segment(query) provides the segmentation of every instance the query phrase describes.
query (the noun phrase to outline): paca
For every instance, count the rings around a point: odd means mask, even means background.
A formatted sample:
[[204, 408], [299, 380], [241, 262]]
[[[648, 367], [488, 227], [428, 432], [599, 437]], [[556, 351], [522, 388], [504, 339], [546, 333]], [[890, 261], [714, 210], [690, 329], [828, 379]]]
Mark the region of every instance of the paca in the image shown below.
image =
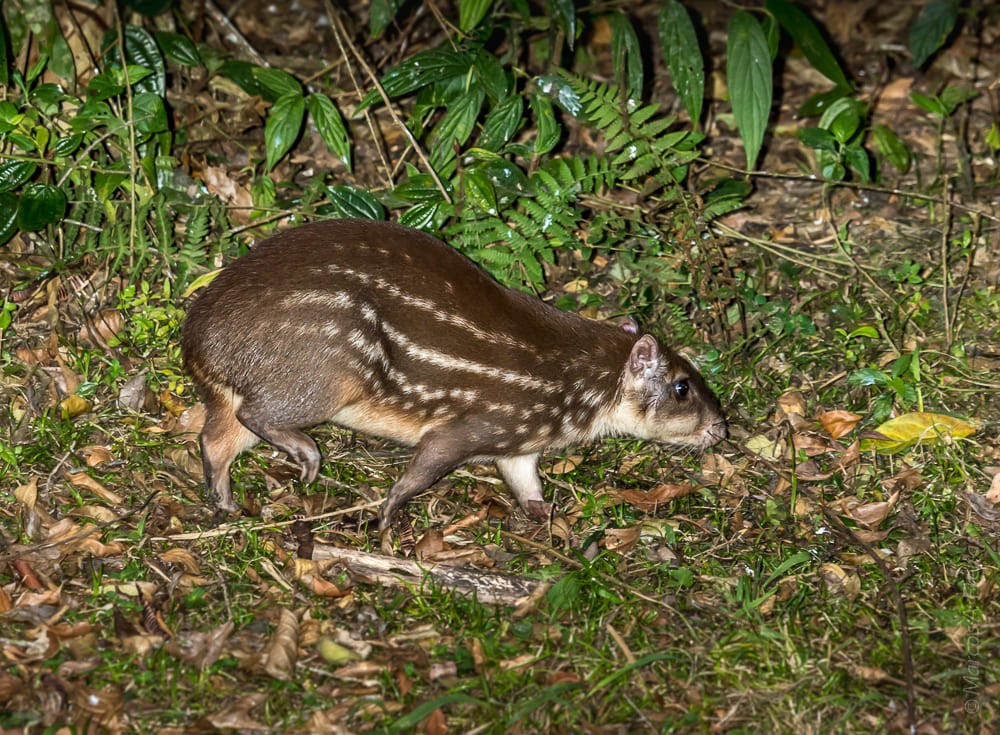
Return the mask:
[[303, 482], [316, 478], [321, 458], [315, 442], [302, 430], [325, 421], [415, 447], [412, 461], [388, 492], [379, 514], [381, 530], [391, 525], [398, 510], [411, 498], [473, 458], [492, 461], [522, 507], [537, 517], [548, 513], [536, 465], [541, 451], [614, 434], [703, 448], [726, 438], [727, 426], [718, 401], [692, 365], [628, 321], [621, 325], [590, 320], [555, 308], [531, 296], [501, 286], [463, 255], [430, 235], [393, 224], [363, 220], [334, 220], [299, 226], [271, 237], [223, 270], [193, 303], [182, 334], [185, 365], [201, 388], [207, 417], [201, 439], [205, 482], [218, 509], [237, 511], [230, 485], [230, 466], [236, 456], [263, 439], [301, 463]]

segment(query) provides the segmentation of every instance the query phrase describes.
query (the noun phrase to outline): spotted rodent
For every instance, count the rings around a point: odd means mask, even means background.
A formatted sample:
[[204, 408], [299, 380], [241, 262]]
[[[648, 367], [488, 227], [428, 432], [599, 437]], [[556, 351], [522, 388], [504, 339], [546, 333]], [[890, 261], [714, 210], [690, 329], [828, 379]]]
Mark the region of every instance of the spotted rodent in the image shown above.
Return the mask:
[[462, 464], [474, 459], [492, 460], [521, 505], [536, 517], [547, 513], [537, 469], [539, 452], [612, 434], [697, 447], [709, 447], [727, 436], [727, 426], [718, 401], [692, 365], [628, 321], [622, 325], [586, 319], [502, 286], [456, 250], [428, 234], [392, 224], [363, 220], [332, 220], [293, 228], [269, 238], [223, 270], [193, 303], [182, 334], [185, 366], [201, 388], [207, 412], [201, 442], [206, 486], [219, 510], [237, 511], [230, 487], [229, 467], [236, 456], [263, 439], [300, 462], [303, 482], [316, 479], [321, 453], [303, 429], [326, 421], [416, 447], [413, 459], [389, 491], [378, 516], [383, 531], [407, 501]]

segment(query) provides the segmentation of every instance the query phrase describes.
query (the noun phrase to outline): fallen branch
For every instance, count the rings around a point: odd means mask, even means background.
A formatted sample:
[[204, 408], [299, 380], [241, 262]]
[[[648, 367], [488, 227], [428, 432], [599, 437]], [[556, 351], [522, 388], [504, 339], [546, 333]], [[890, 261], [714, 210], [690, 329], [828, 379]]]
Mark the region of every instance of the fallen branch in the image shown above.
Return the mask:
[[457, 567], [442, 563], [423, 564], [415, 561], [320, 544], [315, 544], [312, 557], [313, 561], [333, 560], [343, 563], [352, 573], [387, 585], [400, 586], [418, 586], [426, 581], [466, 596], [474, 596], [482, 603], [516, 606], [522, 606], [537, 600], [548, 589], [548, 584], [538, 580], [517, 576], [481, 572], [468, 567]]

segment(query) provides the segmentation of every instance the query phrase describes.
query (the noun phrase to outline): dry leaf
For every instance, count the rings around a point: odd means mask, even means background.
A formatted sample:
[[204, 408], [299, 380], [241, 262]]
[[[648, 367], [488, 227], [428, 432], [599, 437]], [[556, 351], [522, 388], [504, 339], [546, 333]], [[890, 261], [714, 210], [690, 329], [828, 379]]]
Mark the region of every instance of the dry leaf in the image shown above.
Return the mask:
[[751, 436], [746, 442], [746, 448], [752, 452], [768, 460], [774, 461], [784, 457], [786, 446], [783, 442], [779, 442], [768, 437], [762, 434]]
[[95, 467], [106, 463], [112, 461], [113, 455], [107, 447], [100, 445], [86, 445], [77, 451], [83, 458], [88, 467]]
[[64, 419], [71, 419], [90, 411], [93, 405], [87, 400], [75, 394], [69, 396], [61, 401], [59, 405], [60, 411]]
[[792, 391], [779, 397], [777, 402], [779, 408], [778, 421], [783, 420], [793, 415], [804, 416], [806, 411], [806, 402], [802, 393], [797, 391]]
[[828, 434], [835, 439], [839, 439], [852, 431], [857, 424], [863, 417], [857, 414], [843, 410], [833, 410], [825, 412], [819, 416], [819, 421]]
[[867, 528], [874, 528], [881, 524], [889, 514], [900, 497], [898, 490], [888, 500], [859, 504], [855, 498], [842, 498], [834, 504], [846, 515], [859, 524]]
[[642, 527], [640, 524], [629, 528], [623, 528], [619, 529], [609, 528], [604, 531], [603, 544], [609, 551], [616, 551], [620, 553], [626, 553], [634, 548], [641, 535]]
[[855, 574], [846, 572], [839, 564], [828, 562], [822, 565], [819, 570], [819, 575], [825, 582], [829, 591], [834, 594], [841, 594], [852, 599], [860, 593], [860, 578]]
[[791, 436], [794, 449], [798, 452], [803, 452], [807, 457], [816, 456], [831, 451], [831, 448], [824, 440], [808, 435], [796, 433]]
[[89, 491], [100, 499], [110, 504], [119, 505], [123, 503], [122, 497], [116, 493], [107, 489], [99, 482], [83, 472], [76, 473], [67, 473], [66, 477], [74, 487]]
[[576, 469], [582, 460], [582, 456], [578, 455], [574, 455], [554, 462], [549, 472], [554, 475], [559, 475], [566, 474]]
[[652, 511], [675, 499], [685, 496], [697, 490], [697, 486], [672, 484], [664, 483], [649, 491], [645, 491], [630, 489], [612, 489], [609, 494], [614, 498], [625, 502], [641, 510]]
[[295, 665], [298, 657], [298, 639], [299, 623], [295, 614], [286, 608], [282, 608], [277, 627], [270, 639], [267, 648], [265, 669], [266, 673], [276, 679], [287, 681], [293, 677]]

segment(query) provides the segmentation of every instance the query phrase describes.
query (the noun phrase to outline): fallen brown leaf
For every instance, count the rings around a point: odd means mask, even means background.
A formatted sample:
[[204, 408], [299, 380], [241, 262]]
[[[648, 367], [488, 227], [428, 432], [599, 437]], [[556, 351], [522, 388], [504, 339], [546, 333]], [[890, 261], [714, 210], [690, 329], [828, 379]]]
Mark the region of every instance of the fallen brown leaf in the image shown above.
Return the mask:
[[824, 429], [836, 440], [851, 432], [857, 424], [863, 417], [848, 411], [842, 410], [833, 410], [825, 412], [819, 416], [819, 420]]

